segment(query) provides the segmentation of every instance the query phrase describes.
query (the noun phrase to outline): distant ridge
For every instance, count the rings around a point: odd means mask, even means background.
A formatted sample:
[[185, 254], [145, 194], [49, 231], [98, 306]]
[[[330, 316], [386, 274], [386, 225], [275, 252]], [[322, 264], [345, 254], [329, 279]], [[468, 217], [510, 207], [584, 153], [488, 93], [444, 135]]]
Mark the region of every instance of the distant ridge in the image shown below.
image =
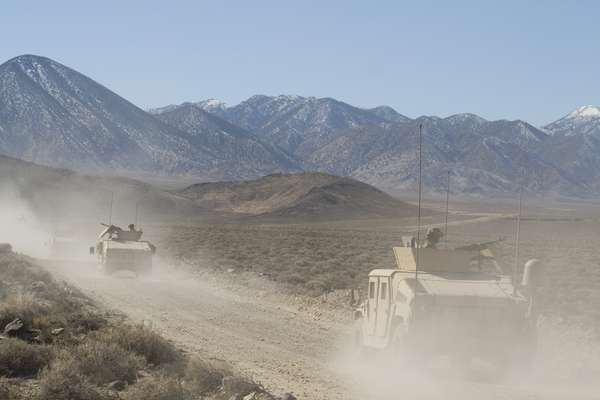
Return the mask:
[[60, 222], [62, 218], [79, 219], [94, 219], [98, 223], [107, 221], [110, 201], [114, 199], [113, 215], [116, 220], [131, 221], [137, 204], [140, 209], [140, 219], [145, 221], [178, 216], [199, 216], [204, 211], [188, 200], [158, 189], [146, 183], [127, 178], [91, 176], [82, 175], [71, 170], [48, 167], [0, 155], [0, 200], [26, 204], [42, 222], [51, 226]]
[[274, 174], [253, 181], [203, 183], [190, 186], [178, 192], [178, 195], [194, 201], [198, 206], [219, 212], [258, 217], [264, 219], [275, 218], [335, 220], [349, 218], [405, 217], [416, 215], [416, 207], [393, 197], [367, 184], [348, 178], [344, 178], [322, 173], [302, 173], [300, 174]]

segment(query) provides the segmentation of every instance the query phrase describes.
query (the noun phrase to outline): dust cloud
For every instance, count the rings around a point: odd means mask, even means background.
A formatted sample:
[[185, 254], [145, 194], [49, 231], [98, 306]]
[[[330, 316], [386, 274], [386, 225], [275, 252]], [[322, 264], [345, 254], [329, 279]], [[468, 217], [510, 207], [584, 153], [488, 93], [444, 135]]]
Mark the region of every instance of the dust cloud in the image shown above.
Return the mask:
[[45, 258], [50, 256], [52, 236], [40, 221], [28, 203], [23, 199], [15, 188], [9, 185], [4, 185], [0, 187], [0, 224], [2, 227], [0, 230], [0, 242], [12, 244], [13, 250], [31, 256], [41, 258]]
[[406, 359], [395, 359], [382, 353], [359, 354], [354, 346], [346, 343], [341, 354], [335, 357], [333, 364], [340, 376], [350, 383], [353, 398], [377, 399], [397, 399], [402, 398], [424, 400], [468, 400], [493, 399], [528, 400], [532, 399], [557, 400], [571, 399], [578, 400], [597, 400], [600, 395], [600, 383], [596, 380], [600, 373], [600, 345], [587, 337], [582, 331], [570, 330], [547, 323], [540, 325], [538, 354], [531, 369], [513, 369], [503, 378], [499, 378], [494, 366], [474, 359], [466, 369], [448, 358], [440, 357], [434, 360], [417, 355]]
[[[491, 358], [482, 357], [476, 343], [481, 343], [482, 329], [475, 329], [477, 334], [463, 332], [461, 337], [452, 336], [453, 327], [436, 325], [436, 329], [420, 329], [417, 340], [403, 346], [399, 354], [397, 349], [378, 350], [361, 347], [354, 342], [356, 330], [340, 346], [340, 353], [336, 354], [332, 362], [334, 368], [345, 381], [349, 382], [353, 397], [377, 400], [401, 398], [431, 400], [449, 399], [466, 400], [493, 399], [527, 400], [534, 399], [563, 399], [588, 400], [600, 398], [600, 384], [597, 378], [600, 374], [600, 344], [593, 332], [541, 317], [537, 327], [537, 343], [532, 346], [537, 350], [530, 366], [523, 362], [512, 363], [505, 371]], [[486, 340], [486, 345], [497, 350], [501, 354], [509, 352], [518, 345], [508, 338], [500, 336]], [[454, 355], [442, 355], [430, 349], [441, 343], [443, 349], [455, 351]], [[468, 321], [459, 319], [452, 322], [453, 326], [469, 326]], [[487, 328], [493, 329], [490, 333], [500, 328], [492, 323]], [[473, 349], [468, 349], [460, 344], [471, 343]], [[469, 354], [468, 358], [462, 358], [457, 354]], [[465, 353], [456, 349], [466, 349]]]

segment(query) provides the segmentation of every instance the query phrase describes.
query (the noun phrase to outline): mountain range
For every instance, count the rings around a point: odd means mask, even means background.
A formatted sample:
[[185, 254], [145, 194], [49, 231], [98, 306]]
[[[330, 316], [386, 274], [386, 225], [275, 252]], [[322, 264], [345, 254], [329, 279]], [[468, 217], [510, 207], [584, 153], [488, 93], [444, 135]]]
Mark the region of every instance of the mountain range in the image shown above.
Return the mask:
[[[185, 110], [180, 108], [161, 118], [157, 118], [83, 75], [48, 58], [26, 55], [9, 60], [0, 66], [0, 153], [38, 163], [71, 168], [88, 172], [149, 173], [169, 175], [195, 175], [206, 179], [243, 178], [294, 168], [294, 163], [277, 149], [268, 146], [243, 129], [200, 111], [194, 115], [184, 116]], [[244, 163], [245, 159], [232, 157], [237, 152], [246, 153], [252, 160], [251, 164]], [[201, 119], [202, 129], [196, 124]], [[173, 125], [162, 120], [167, 118]]]
[[555, 193], [573, 196], [588, 196], [599, 191], [600, 151], [600, 109], [592, 106], [583, 107], [547, 126], [537, 127], [521, 120], [505, 120], [489, 121], [474, 114], [464, 113], [447, 117], [423, 116], [414, 119], [404, 116], [387, 105], [364, 110], [333, 99], [282, 95], [275, 96], [256, 95], [232, 107], [214, 99], [179, 106], [171, 104], [170, 109], [193, 105], [253, 132], [256, 136], [274, 143], [296, 159], [305, 170], [315, 170], [343, 176], [351, 176], [392, 192], [414, 189], [417, 179], [417, 154], [419, 125], [423, 130], [424, 185], [428, 188], [440, 191], [446, 187], [447, 171], [451, 173], [453, 191], [480, 195], [513, 192], [522, 184], [530, 191]]
[[145, 111], [80, 73], [48, 58], [24, 54], [0, 65], [0, 154], [52, 166], [71, 168], [90, 173], [133, 175], [140, 174], [195, 177], [200, 181], [249, 179], [279, 172], [317, 171], [356, 178], [389, 191], [399, 192], [414, 189], [417, 178], [417, 143], [419, 126], [423, 129], [423, 172], [425, 187], [430, 190], [445, 190], [447, 171], [451, 173], [453, 192], [488, 195], [515, 191], [522, 183], [527, 190], [573, 196], [590, 196], [600, 192], [600, 109], [592, 106], [582, 107], [543, 127], [537, 127], [520, 120], [489, 121], [473, 114], [459, 114], [444, 118], [429, 116], [410, 118], [387, 106], [364, 109], [335, 99], [283, 95], [277, 96], [256, 95], [232, 107], [214, 99], [168, 106]]

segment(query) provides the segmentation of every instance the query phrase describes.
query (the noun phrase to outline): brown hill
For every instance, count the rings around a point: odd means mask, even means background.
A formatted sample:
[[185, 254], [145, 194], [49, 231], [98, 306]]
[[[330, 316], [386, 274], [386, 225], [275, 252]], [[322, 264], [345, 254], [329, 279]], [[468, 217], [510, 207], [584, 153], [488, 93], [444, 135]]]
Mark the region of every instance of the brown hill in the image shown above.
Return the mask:
[[40, 219], [50, 223], [60, 222], [61, 219], [94, 219], [105, 222], [108, 218], [111, 198], [114, 198], [113, 207], [113, 220], [121, 222], [133, 221], [136, 203], [141, 207], [141, 216], [145, 221], [158, 220], [162, 217], [171, 217], [175, 215], [191, 215], [200, 211], [194, 203], [186, 199], [158, 189], [149, 184], [127, 178], [91, 176], [81, 175], [70, 170], [48, 167], [0, 155], [0, 204], [13, 210], [26, 209], [33, 212]]
[[300, 174], [273, 174], [256, 180], [237, 182], [202, 183], [190, 186], [178, 192], [178, 195], [194, 201], [198, 206], [219, 212], [264, 218], [343, 219], [348, 218], [404, 217], [416, 215], [416, 207], [393, 197], [367, 184], [351, 179], [320, 173], [302, 173]]

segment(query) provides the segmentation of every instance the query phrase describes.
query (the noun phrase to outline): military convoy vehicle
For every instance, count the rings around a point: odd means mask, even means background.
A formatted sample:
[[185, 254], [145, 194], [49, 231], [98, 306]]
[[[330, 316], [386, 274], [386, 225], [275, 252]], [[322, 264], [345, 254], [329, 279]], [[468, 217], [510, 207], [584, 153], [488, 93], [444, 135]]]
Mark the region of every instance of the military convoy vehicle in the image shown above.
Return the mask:
[[130, 271], [138, 275], [151, 274], [153, 257], [156, 249], [154, 245], [147, 241], [140, 240], [143, 233], [141, 230], [136, 230], [133, 224], [129, 224], [129, 230], [124, 230], [118, 226], [102, 224], [105, 228], [98, 237], [98, 241], [95, 247], [90, 247], [90, 254], [97, 254], [99, 265], [99, 269], [105, 274], [109, 275], [119, 271]]
[[379, 351], [395, 357], [405, 357], [409, 359], [418, 354], [421, 360], [430, 359], [434, 356], [446, 356], [469, 363], [473, 358], [493, 363], [502, 373], [517, 365], [527, 365], [535, 356], [537, 312], [534, 301], [536, 287], [540, 279], [540, 263], [536, 260], [529, 260], [525, 266], [522, 283], [518, 285], [513, 277], [504, 274], [489, 249], [484, 246], [469, 246], [462, 249], [450, 250], [438, 250], [434, 244], [419, 243], [411, 237], [403, 239], [403, 247], [393, 247], [396, 264], [396, 268], [371, 270], [368, 277], [367, 297], [355, 311], [356, 327], [356, 344], [361, 352]]

